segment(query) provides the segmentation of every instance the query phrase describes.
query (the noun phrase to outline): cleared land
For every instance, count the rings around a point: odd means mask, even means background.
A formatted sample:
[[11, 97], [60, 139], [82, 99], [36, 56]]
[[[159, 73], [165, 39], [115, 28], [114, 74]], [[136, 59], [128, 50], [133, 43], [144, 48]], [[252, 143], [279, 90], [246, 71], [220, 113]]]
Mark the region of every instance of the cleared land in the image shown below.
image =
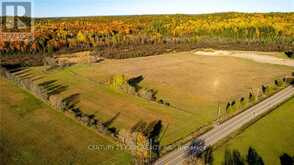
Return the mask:
[[132, 160], [129, 154], [119, 151], [104, 150], [94, 151], [88, 149], [88, 145], [113, 145], [114, 143], [109, 139], [101, 135], [97, 134], [78, 124], [66, 117], [61, 113], [55, 111], [33, 96], [18, 88], [10, 82], [1, 78], [0, 81], [0, 118], [0, 159], [2, 164], [86, 164], [127, 164]]
[[221, 164], [224, 157], [224, 153], [226, 149], [236, 149], [240, 151], [242, 155], [246, 155], [249, 147], [251, 146], [256, 149], [258, 153], [262, 156], [266, 164], [279, 164], [279, 156], [284, 153], [288, 153], [290, 155], [294, 155], [294, 143], [293, 139], [294, 135], [294, 112], [294, 98], [293, 98], [281, 106], [273, 112], [250, 127], [233, 139], [216, 150], [214, 154], [214, 164]]
[[[256, 63], [252, 61], [230, 57], [206, 57], [194, 55], [192, 52], [184, 52], [172, 54], [121, 60], [106, 60], [100, 63], [88, 65], [86, 64], [77, 65], [67, 68], [44, 72], [42, 67], [32, 68], [32, 74], [36, 76], [41, 76], [44, 78], [40, 82], [46, 79], [51, 80], [58, 80], [59, 82], [69, 86], [68, 90], [61, 94], [66, 95], [73, 93], [81, 93], [81, 99], [80, 106], [82, 111], [95, 114], [99, 118], [103, 120], [108, 120], [118, 113], [121, 113], [114, 122], [113, 126], [120, 128], [128, 129], [141, 119], [147, 121], [158, 120], [162, 120], [165, 128], [161, 143], [164, 145], [169, 144], [182, 137], [183, 137], [215, 119], [217, 115], [217, 104], [225, 105], [228, 100], [237, 99], [243, 96], [247, 96], [251, 88], [255, 88], [259, 87], [263, 84], [270, 83], [275, 79], [280, 78], [294, 70], [293, 68], [282, 66]], [[133, 96], [126, 97], [126, 94], [114, 91], [107, 87], [102, 82], [117, 74], [124, 74], [130, 78], [143, 75], [144, 79], [140, 85], [144, 87], [153, 88], [159, 91], [158, 96], [168, 101], [177, 108], [168, 107]]]
[[227, 56], [241, 58], [247, 59], [262, 63], [267, 63], [271, 64], [284, 65], [294, 67], [294, 60], [291, 59], [286, 56], [286, 54], [277, 52], [266, 52], [246, 51], [218, 51], [210, 50], [208, 51], [194, 51], [194, 54], [198, 55], [209, 56]]

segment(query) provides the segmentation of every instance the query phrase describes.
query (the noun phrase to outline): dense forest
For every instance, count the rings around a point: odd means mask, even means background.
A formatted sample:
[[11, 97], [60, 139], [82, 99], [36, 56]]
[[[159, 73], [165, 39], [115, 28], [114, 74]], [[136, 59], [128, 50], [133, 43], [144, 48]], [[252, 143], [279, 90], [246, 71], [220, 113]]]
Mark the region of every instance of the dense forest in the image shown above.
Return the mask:
[[49, 54], [60, 52], [66, 52], [82, 50], [91, 50], [102, 56], [114, 58], [122, 58], [132, 56], [141, 56], [153, 54], [175, 49], [189, 49], [201, 47], [240, 49], [280, 51], [293, 50], [294, 40], [294, 12], [290, 13], [272, 13], [264, 14], [256, 13], [252, 14], [240, 13], [225, 13], [194, 15], [167, 15], [133, 16], [93, 17], [59, 18], [44, 18], [34, 19], [33, 38], [22, 41], [16, 40], [6, 41], [2, 36], [0, 39], [0, 55]]

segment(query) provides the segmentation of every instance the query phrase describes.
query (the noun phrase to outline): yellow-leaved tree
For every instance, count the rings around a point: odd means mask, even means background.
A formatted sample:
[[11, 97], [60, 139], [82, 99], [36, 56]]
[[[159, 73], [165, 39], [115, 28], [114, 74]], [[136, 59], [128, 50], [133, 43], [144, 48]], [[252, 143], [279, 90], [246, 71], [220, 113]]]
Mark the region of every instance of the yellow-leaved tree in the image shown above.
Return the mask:
[[80, 30], [77, 35], [77, 40], [80, 42], [85, 42], [86, 41], [86, 37]]

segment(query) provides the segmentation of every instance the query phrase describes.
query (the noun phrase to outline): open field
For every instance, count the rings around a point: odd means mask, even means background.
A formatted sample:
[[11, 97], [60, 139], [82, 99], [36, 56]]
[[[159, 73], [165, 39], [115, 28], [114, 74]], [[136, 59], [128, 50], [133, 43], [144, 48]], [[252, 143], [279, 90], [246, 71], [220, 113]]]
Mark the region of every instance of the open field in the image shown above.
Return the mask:
[[0, 118], [0, 156], [1, 164], [85, 164], [128, 164], [131, 159], [130, 155], [121, 151], [113, 151], [109, 150], [97, 151], [88, 150], [88, 145], [113, 145], [114, 143], [108, 138], [91, 131], [68, 118], [62, 113], [60, 113], [52, 109], [31, 95], [20, 89], [10, 82], [1, 78], [0, 81]]
[[[58, 69], [46, 72], [42, 67], [34, 67], [31, 72], [33, 75], [43, 77], [42, 82], [46, 79], [51, 80], [58, 80], [61, 84], [69, 85], [69, 89], [61, 94], [66, 95], [73, 93], [81, 93], [81, 101], [79, 105], [82, 111], [94, 114], [100, 119], [107, 120], [120, 113], [118, 117], [114, 122], [114, 126], [121, 129], [128, 129], [141, 119], [147, 121], [158, 120], [162, 120], [165, 128], [161, 144], [166, 145], [171, 143], [178, 139], [187, 135], [215, 119], [217, 115], [217, 104], [225, 105], [228, 100], [237, 99], [243, 96], [247, 96], [251, 88], [256, 88], [264, 84], [273, 82], [274, 79], [278, 79], [291, 72], [293, 68], [278, 65], [262, 64], [242, 59], [230, 57], [204, 57], [195, 55], [191, 52], [183, 52], [181, 53], [170, 54], [155, 56], [121, 60], [106, 60], [100, 63], [94, 64], [82, 64], [62, 69]], [[158, 96], [171, 103], [175, 107], [169, 107], [145, 100], [141, 98], [129, 95], [115, 91], [103, 84], [107, 80], [112, 76], [118, 74], [124, 74], [130, 78], [142, 75], [145, 79], [141, 82], [140, 86], [151, 88], [158, 90]]]
[[256, 123], [248, 128], [243, 132], [222, 146], [217, 149], [214, 154], [214, 164], [220, 164], [224, 157], [224, 153], [226, 149], [236, 149], [240, 151], [244, 156], [246, 155], [249, 147], [251, 146], [257, 150], [257, 151], [262, 157], [266, 165], [267, 164], [279, 164], [279, 158], [283, 153], [287, 153], [290, 155], [294, 155], [294, 143], [293, 139], [294, 135], [294, 119], [293, 121], [294, 115], [293, 111], [294, 109], [294, 97], [286, 103], [282, 105], [277, 109], [273, 112]]

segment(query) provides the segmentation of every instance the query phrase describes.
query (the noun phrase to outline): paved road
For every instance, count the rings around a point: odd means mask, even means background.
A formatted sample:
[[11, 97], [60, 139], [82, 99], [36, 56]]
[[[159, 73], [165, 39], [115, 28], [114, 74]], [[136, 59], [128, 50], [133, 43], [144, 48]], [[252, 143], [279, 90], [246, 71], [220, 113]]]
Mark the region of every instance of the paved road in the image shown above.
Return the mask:
[[[215, 144], [220, 140], [226, 137], [243, 126], [259, 116], [269, 111], [274, 107], [279, 104], [283, 102], [294, 95], [294, 86], [290, 86], [285, 89], [265, 100], [245, 111], [241, 113], [233, 118], [218, 126], [217, 126], [208, 132], [197, 138], [204, 141], [206, 146], [214, 145]], [[184, 161], [186, 157], [187, 150], [183, 149], [184, 148], [188, 148], [190, 146], [191, 142], [181, 147], [182, 149], [176, 150], [166, 155], [161, 158], [156, 162], [155, 161], [155, 165], [178, 165], [183, 164]]]

